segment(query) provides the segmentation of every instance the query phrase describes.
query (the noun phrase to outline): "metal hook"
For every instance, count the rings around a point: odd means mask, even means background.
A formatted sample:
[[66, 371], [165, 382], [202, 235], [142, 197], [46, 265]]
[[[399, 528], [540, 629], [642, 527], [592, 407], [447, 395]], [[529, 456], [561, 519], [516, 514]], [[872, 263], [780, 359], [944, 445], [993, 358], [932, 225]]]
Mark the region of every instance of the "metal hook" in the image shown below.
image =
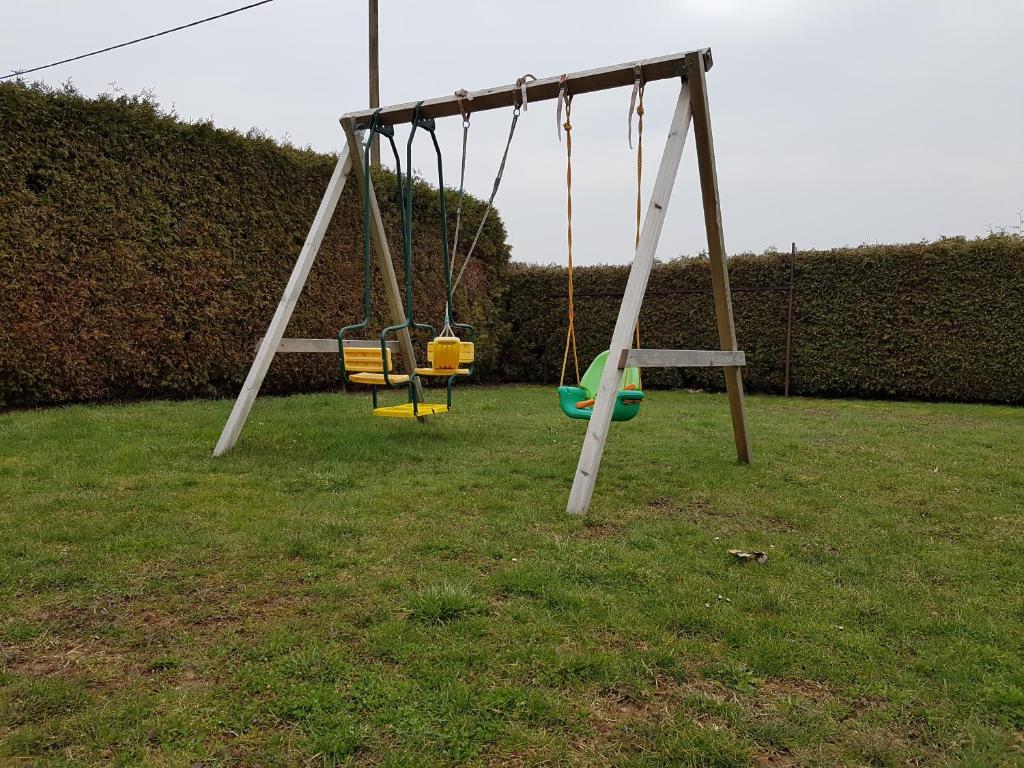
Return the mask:
[[465, 100], [472, 100], [474, 95], [465, 89], [459, 89], [453, 93], [457, 97], [459, 109], [462, 116], [463, 123], [463, 127], [469, 127], [471, 112], [465, 108]]

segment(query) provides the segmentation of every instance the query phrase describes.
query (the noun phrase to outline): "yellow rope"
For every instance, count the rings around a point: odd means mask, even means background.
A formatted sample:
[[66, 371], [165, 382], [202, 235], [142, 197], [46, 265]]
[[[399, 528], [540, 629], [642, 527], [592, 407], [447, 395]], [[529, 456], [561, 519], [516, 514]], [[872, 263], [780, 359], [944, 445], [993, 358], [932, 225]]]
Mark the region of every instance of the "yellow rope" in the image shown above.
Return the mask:
[[[560, 387], [564, 384], [570, 348], [572, 349], [577, 385], [580, 381], [579, 364], [575, 331], [574, 286], [572, 219], [572, 174], [571, 97], [563, 95], [558, 96], [565, 101], [565, 122], [563, 126], [566, 137], [567, 236], [568, 320], [567, 332], [560, 378]], [[641, 234], [642, 212], [642, 174], [643, 158], [642, 145], [644, 108], [643, 104], [644, 86], [641, 82], [638, 88], [639, 102], [636, 109], [638, 120], [636, 212], [635, 248], [639, 246]], [[641, 347], [639, 318], [635, 327], [635, 347]]]
[[571, 110], [571, 96], [565, 96], [565, 122], [563, 126], [566, 137], [567, 158], [566, 169], [567, 201], [567, 239], [568, 261], [567, 271], [568, 283], [568, 325], [559, 386], [564, 385], [565, 375], [570, 347], [572, 348], [577, 386], [580, 381], [579, 363], [577, 349], [575, 331], [573, 266], [572, 247], [573, 243], [572, 230], [572, 166], [571, 157], [572, 147], [570, 114]]

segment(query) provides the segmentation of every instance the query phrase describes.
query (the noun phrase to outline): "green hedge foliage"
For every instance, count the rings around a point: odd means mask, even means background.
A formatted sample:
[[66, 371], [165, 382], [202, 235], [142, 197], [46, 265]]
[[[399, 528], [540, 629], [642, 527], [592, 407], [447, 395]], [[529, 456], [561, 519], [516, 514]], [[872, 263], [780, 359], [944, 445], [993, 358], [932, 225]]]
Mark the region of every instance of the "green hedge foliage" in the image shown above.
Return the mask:
[[[219, 130], [207, 123], [186, 124], [161, 113], [144, 97], [104, 97], [89, 101], [72, 92], [0, 83], [0, 407], [162, 397], [234, 396], [249, 367], [256, 341], [267, 327], [332, 170], [335, 158], [278, 144], [260, 135]], [[976, 239], [950, 238], [931, 243], [868, 246], [798, 254], [795, 265], [791, 392], [795, 394], [933, 399], [1024, 403], [1024, 239], [1010, 234]], [[456, 300], [459, 316], [478, 325], [481, 370], [488, 380], [558, 383], [565, 334], [565, 270], [555, 267], [510, 266], [505, 230], [498, 216], [491, 215]], [[748, 354], [745, 382], [751, 391], [780, 392], [783, 386], [789, 275], [789, 254], [734, 256], [730, 268], [738, 343]], [[362, 314], [362, 205], [352, 184], [345, 191], [287, 335], [329, 337]], [[698, 257], [656, 266], [641, 317], [643, 346], [655, 348], [718, 348], [707, 261]], [[627, 274], [625, 267], [596, 267], [577, 270], [577, 320], [582, 368], [608, 343]], [[437, 191], [420, 181], [415, 197], [417, 317], [437, 321], [443, 310]], [[280, 355], [272, 366], [264, 391], [281, 394], [336, 387], [336, 359], [321, 355]], [[721, 372], [701, 368], [645, 371], [645, 387], [721, 387]], [[374, 177], [394, 252], [399, 250], [394, 177], [383, 172]], [[484, 203], [467, 197], [462, 233], [474, 232]], [[374, 283], [374, 306], [385, 307], [379, 283]]]
[[[1024, 403], [1024, 237], [1002, 234], [979, 239], [949, 238], [925, 244], [877, 245], [799, 253], [795, 261], [791, 389], [792, 394]], [[508, 379], [558, 383], [566, 329], [566, 276], [563, 268], [519, 267], [511, 271], [503, 301], [505, 336], [499, 368]], [[733, 257], [729, 264], [738, 345], [748, 354], [744, 380], [751, 391], [781, 392], [783, 388], [790, 255], [769, 253]], [[641, 317], [642, 346], [653, 348], [719, 348], [707, 259], [698, 258], [657, 265], [653, 271]], [[576, 270], [577, 332], [583, 368], [610, 340], [628, 268], [604, 266]], [[721, 373], [712, 369], [645, 370], [645, 386], [719, 388], [724, 384]]]
[[[71, 91], [54, 92], [15, 83], [0, 85], [0, 371], [0, 406], [165, 397], [235, 395], [251, 362], [255, 344], [271, 318], [335, 164], [333, 157], [280, 145], [260, 135], [217, 130], [210, 123], [185, 123], [163, 114], [145, 97], [85, 99]], [[292, 336], [334, 337], [341, 326], [358, 320], [362, 313], [362, 207], [359, 192], [350, 180], [287, 333]], [[478, 324], [483, 371], [492, 369], [497, 350], [494, 319], [499, 317], [496, 300], [509, 253], [500, 217], [491, 215], [455, 302], [460, 318]], [[437, 191], [419, 182], [415, 198], [416, 256], [415, 294], [418, 319], [438, 322], [444, 310]], [[272, 366], [264, 391], [278, 393], [323, 389], [337, 385], [336, 358], [325, 355], [280, 355]], [[394, 176], [379, 174], [375, 179], [396, 260], [400, 255]], [[468, 197], [462, 231], [475, 231], [484, 204]], [[379, 284], [374, 286], [374, 308], [385, 307]], [[449, 211], [454, 211], [455, 193], [449, 192]]]

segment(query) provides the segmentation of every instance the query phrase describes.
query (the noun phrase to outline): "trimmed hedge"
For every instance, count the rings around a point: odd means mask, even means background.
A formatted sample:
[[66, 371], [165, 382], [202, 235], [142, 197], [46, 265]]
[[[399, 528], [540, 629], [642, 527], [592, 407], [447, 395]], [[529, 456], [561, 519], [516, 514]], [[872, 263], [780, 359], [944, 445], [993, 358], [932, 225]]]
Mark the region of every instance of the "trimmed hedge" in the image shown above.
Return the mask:
[[[280, 145], [259, 135], [218, 130], [208, 123], [186, 124], [161, 113], [148, 99], [135, 97], [86, 99], [75, 93], [9, 83], [0, 85], [0, 387], [0, 406], [165, 397], [234, 396], [251, 362], [255, 343], [269, 322], [335, 164], [335, 158]], [[334, 337], [341, 326], [357, 320], [362, 314], [362, 207], [358, 189], [348, 184], [287, 334], [294, 336]], [[479, 324], [481, 364], [487, 371], [496, 357], [496, 296], [509, 253], [500, 217], [491, 215], [456, 300], [460, 318]], [[415, 196], [417, 317], [437, 321], [443, 314], [443, 283], [438, 232], [437, 190], [419, 182]], [[264, 391], [280, 393], [330, 388], [337, 384], [336, 358], [325, 355], [282, 355], [273, 365]], [[394, 251], [400, 253], [393, 175], [374, 177]], [[471, 197], [465, 201], [463, 231], [474, 231], [484, 205]], [[374, 309], [386, 306], [377, 284]], [[454, 212], [455, 194], [449, 191], [449, 208]]]
[[[801, 253], [796, 258], [791, 384], [793, 394], [1024, 403], [1024, 238], [1013, 235], [994, 235], [979, 239], [949, 238], [930, 243], [868, 246]], [[552, 383], [558, 382], [566, 328], [565, 270], [552, 267], [519, 267], [511, 272], [502, 303], [507, 337], [499, 367], [510, 380]], [[769, 253], [760, 256], [742, 255], [729, 260], [737, 340], [748, 356], [745, 381], [751, 391], [782, 392], [783, 383], [790, 255]], [[661, 264], [654, 269], [641, 316], [642, 345], [646, 347], [712, 349], [718, 346], [707, 259], [690, 259]], [[628, 270], [624, 267], [590, 267], [576, 270], [577, 329], [582, 367], [586, 365], [610, 339]], [[708, 369], [646, 370], [645, 386], [721, 388], [721, 372]]]
[[[73, 92], [0, 83], [0, 381], [0, 406], [234, 395], [251, 363], [255, 342], [266, 329], [335, 163], [334, 157], [282, 146], [260, 135], [218, 130], [208, 123], [184, 124], [137, 97], [85, 99]], [[975, 240], [952, 238], [929, 243], [802, 252], [796, 259], [791, 390], [794, 394], [935, 399], [1024, 403], [1024, 238], [1003, 234]], [[459, 316], [478, 325], [481, 372], [492, 380], [557, 383], [565, 334], [565, 270], [557, 267], [508, 266], [509, 250], [502, 221], [492, 214], [456, 299]], [[783, 385], [789, 255], [734, 256], [729, 263], [739, 344], [749, 358], [744, 380], [751, 391], [780, 392]], [[362, 314], [362, 207], [357, 189], [347, 187], [287, 334], [328, 338]], [[717, 337], [707, 260], [689, 259], [656, 266], [641, 317], [644, 347], [717, 348]], [[579, 268], [577, 300], [581, 366], [586, 366], [609, 340], [628, 271], [625, 267]], [[419, 181], [415, 197], [417, 317], [437, 320], [444, 307], [436, 190]], [[265, 387], [268, 394], [337, 387], [336, 359], [326, 355], [281, 355], [275, 360]], [[719, 388], [722, 373], [702, 368], [647, 370], [644, 386]], [[384, 173], [374, 176], [394, 251], [399, 244], [394, 176]], [[474, 232], [484, 203], [467, 197], [462, 232]], [[385, 307], [380, 286], [373, 286], [376, 310]]]

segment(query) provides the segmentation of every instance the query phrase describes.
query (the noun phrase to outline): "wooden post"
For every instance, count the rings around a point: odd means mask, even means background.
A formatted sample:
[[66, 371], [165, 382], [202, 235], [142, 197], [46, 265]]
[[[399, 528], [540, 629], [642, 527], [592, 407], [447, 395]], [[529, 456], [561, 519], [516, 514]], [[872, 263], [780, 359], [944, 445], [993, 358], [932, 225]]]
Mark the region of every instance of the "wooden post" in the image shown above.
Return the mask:
[[248, 374], [214, 450], [214, 456], [219, 456], [230, 450], [234, 446], [245, 423], [279, 345], [304, 286], [353, 165], [352, 156], [348, 145], [342, 150], [326, 191], [284, 291], [282, 297], [268, 328]]
[[[371, 226], [371, 237], [373, 249], [376, 255], [389, 310], [394, 324], [399, 325], [407, 322], [401, 294], [376, 196], [371, 177], [370, 184]], [[361, 144], [355, 133], [351, 120], [343, 118], [341, 122], [347, 139], [349, 153], [352, 157], [352, 168], [361, 193], [364, 188], [365, 170]], [[409, 329], [404, 329], [398, 332], [398, 340], [401, 351], [402, 364], [406, 373], [413, 376], [416, 366], [416, 356]], [[420, 381], [416, 377], [417, 399], [423, 403], [423, 394]]]
[[[369, 99], [370, 108], [380, 107], [379, 69], [379, 40], [378, 27], [379, 17], [378, 0], [369, 0], [368, 17], [369, 24], [368, 37], [368, 43]], [[371, 167], [380, 168], [380, 145], [379, 136], [375, 135], [371, 138]]]
[[[712, 282], [721, 350], [737, 351], [723, 231], [705, 73], [705, 56], [697, 51], [685, 56], [687, 79], [691, 89], [694, 131], [710, 260]], [[738, 460], [749, 464], [751, 458], [740, 367], [726, 367], [724, 370]]]
[[589, 422], [567, 506], [569, 514], [586, 514], [592, 497], [622, 374], [621, 357], [632, 345], [633, 335], [648, 281], [691, 120], [690, 87], [685, 82], [680, 91], [654, 187], [644, 220], [639, 243], [636, 250], [609, 349], [608, 361], [603, 372], [591, 418]]
[[788, 299], [785, 354], [784, 369], [784, 396], [788, 397], [790, 390], [791, 354], [792, 334], [792, 329], [794, 305], [794, 281], [796, 249], [796, 245], [793, 241], [789, 269]]

